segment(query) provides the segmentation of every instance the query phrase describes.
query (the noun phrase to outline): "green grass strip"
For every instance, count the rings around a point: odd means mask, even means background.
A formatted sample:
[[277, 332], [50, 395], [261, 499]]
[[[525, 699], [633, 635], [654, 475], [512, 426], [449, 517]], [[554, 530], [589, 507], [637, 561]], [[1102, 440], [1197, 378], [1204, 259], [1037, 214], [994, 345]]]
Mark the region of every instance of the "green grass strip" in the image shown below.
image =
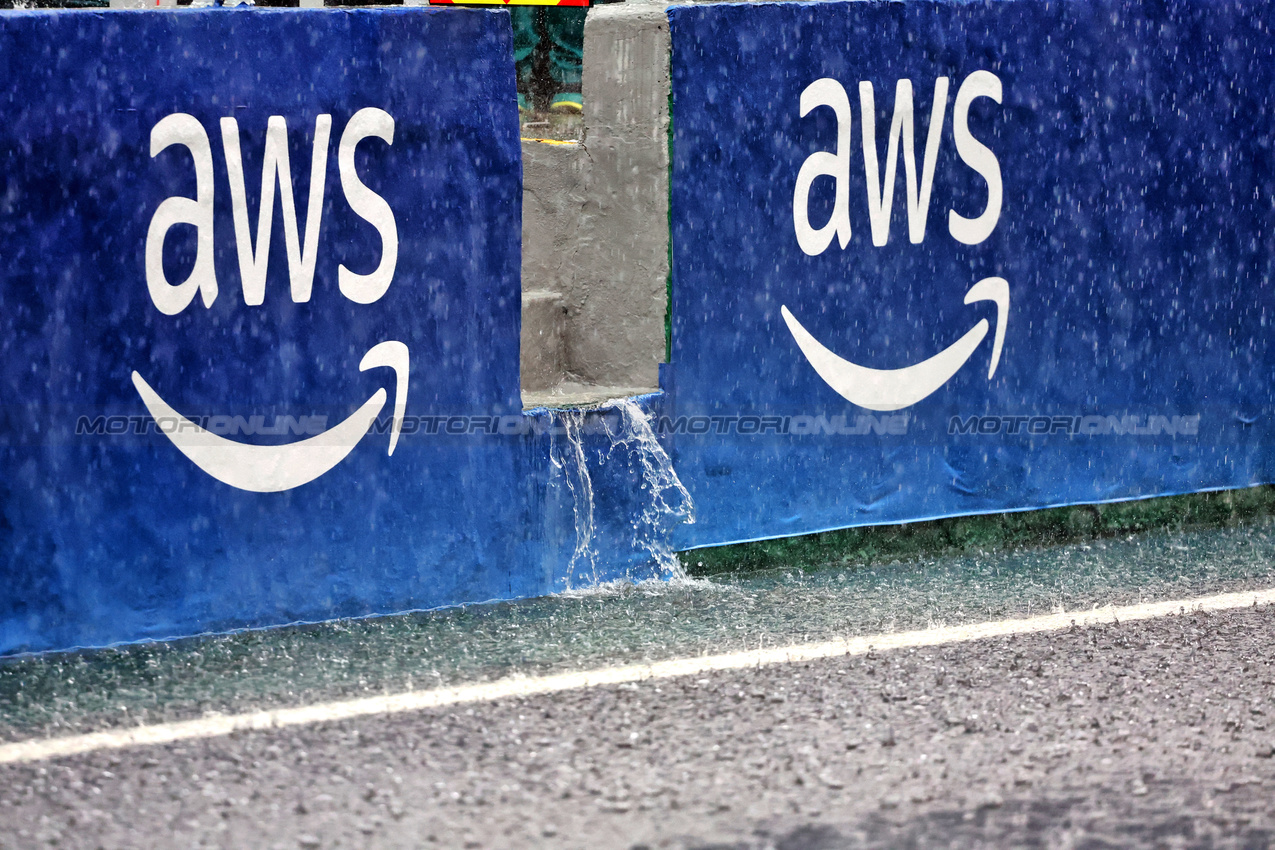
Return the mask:
[[1073, 543], [1151, 531], [1224, 527], [1275, 516], [1275, 486], [1266, 486], [1110, 503], [960, 517], [883, 526], [867, 526], [780, 539], [693, 550], [680, 555], [689, 574], [704, 577], [733, 573], [749, 573], [780, 568], [805, 570], [847, 566], [864, 566], [894, 561], [992, 551], [1003, 551]]

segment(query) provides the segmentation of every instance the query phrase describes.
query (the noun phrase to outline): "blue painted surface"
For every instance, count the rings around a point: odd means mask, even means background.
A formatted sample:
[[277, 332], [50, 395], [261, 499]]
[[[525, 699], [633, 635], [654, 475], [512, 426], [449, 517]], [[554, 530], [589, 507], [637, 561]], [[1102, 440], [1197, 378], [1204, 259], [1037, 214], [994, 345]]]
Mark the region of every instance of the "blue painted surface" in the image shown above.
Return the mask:
[[[415, 9], [400, 11], [263, 12], [7, 13], [0, 21], [0, 245], [0, 358], [4, 362], [0, 438], [0, 654], [538, 595], [570, 582], [576, 536], [573, 500], [547, 411], [524, 419], [518, 393], [521, 170], [509, 28], [505, 12]], [[387, 454], [392, 403], [385, 403], [376, 425], [329, 473], [285, 492], [250, 492], [219, 482], [186, 459], [152, 419], [131, 380], [134, 370], [180, 414], [211, 429], [217, 416], [237, 443], [278, 444], [298, 441], [297, 431], [262, 435], [280, 417], [321, 417], [308, 435], [332, 428], [382, 388], [394, 400], [394, 371], [358, 368], [365, 351], [386, 340], [403, 342], [411, 355], [404, 429], [393, 456]], [[237, 120], [252, 240], [256, 241], [267, 125], [272, 115], [285, 118], [297, 215], [304, 233], [317, 117], [332, 116], [312, 297], [294, 302], [278, 188], [263, 304], [245, 303], [221, 119]], [[177, 112], [192, 116], [210, 140], [217, 296], [207, 308], [199, 295], [173, 316], [163, 313], [149, 294], [145, 256], [149, 227], [165, 198], [198, 196], [196, 154], [177, 144], [150, 156], [152, 128]], [[368, 275], [387, 251], [381, 231], [355, 209], [338, 160], [339, 141], [357, 111], [380, 108], [395, 120], [391, 144], [374, 136], [357, 143], [353, 161], [358, 179], [389, 205], [398, 235], [397, 265], [387, 290], [370, 304], [343, 295], [338, 267]], [[633, 515], [620, 485], [629, 468], [618, 461], [599, 473], [598, 544], [611, 546], [600, 577], [646, 572], [643, 550], [615, 537], [606, 517]], [[197, 229], [186, 223], [167, 232], [162, 257], [167, 281], [180, 283], [197, 264]], [[610, 442], [594, 440], [591, 453], [610, 451]]]
[[[676, 531], [679, 549], [867, 524], [1252, 485], [1275, 480], [1275, 351], [1270, 343], [1275, 312], [1275, 168], [1271, 98], [1275, 85], [1270, 6], [1256, 3], [1100, 2], [724, 4], [670, 8], [673, 48], [673, 390], [664, 429], [672, 435], [675, 464], [700, 509], [699, 523]], [[929, 395], [893, 412], [853, 404], [816, 373], [780, 314], [785, 305], [815, 339], [842, 359], [880, 370], [899, 369], [936, 355], [997, 313], [991, 302], [962, 303], [968, 289], [992, 275], [1007, 280], [1010, 295], [1002, 357], [990, 381], [993, 335], [989, 331], [953, 376]], [[888, 241], [873, 245], [862, 137], [861, 81], [873, 84], [879, 174], [884, 171], [897, 82], [910, 79], [914, 90], [916, 163], [921, 170], [937, 78], [950, 79], [924, 239], [909, 240], [904, 161], [899, 161]], [[848, 242], [808, 254], [797, 241], [795, 186], [803, 164], [817, 151], [838, 152], [838, 125], [832, 105], [800, 110], [802, 91], [821, 78], [833, 79], [845, 92], [851, 120], [846, 154]], [[1004, 205], [989, 236], [965, 245], [948, 230], [949, 210], [974, 219], [988, 207], [991, 181], [956, 149], [953, 121], [958, 91], [977, 71], [995, 75], [1002, 97], [971, 98], [966, 127], [996, 158]], [[835, 180], [827, 175], [813, 181], [808, 201], [809, 226], [818, 229], [836, 212]], [[700, 436], [687, 431], [712, 416], [725, 417]], [[976, 425], [997, 433], [960, 433], [976, 415]]]

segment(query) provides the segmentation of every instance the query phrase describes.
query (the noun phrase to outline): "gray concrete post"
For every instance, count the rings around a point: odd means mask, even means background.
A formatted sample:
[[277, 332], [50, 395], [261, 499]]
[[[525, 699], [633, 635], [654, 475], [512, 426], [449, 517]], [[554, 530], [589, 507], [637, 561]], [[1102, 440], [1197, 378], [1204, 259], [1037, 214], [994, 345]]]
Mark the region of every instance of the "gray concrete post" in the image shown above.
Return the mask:
[[655, 388], [664, 349], [664, 323], [668, 266], [668, 104], [670, 42], [665, 3], [633, 1], [592, 7], [586, 23], [583, 91], [585, 102], [585, 145], [591, 168], [590, 186], [581, 221], [581, 268], [572, 290], [565, 293], [568, 307], [567, 363], [570, 370], [597, 384]]
[[657, 387], [658, 363], [663, 359], [668, 246], [668, 145], [669, 38], [665, 3], [634, 1], [592, 7], [586, 22], [583, 91], [585, 102], [585, 139], [576, 146], [524, 141], [523, 248], [523, 390], [546, 390], [566, 378], [581, 392], [580, 384], [633, 391]]

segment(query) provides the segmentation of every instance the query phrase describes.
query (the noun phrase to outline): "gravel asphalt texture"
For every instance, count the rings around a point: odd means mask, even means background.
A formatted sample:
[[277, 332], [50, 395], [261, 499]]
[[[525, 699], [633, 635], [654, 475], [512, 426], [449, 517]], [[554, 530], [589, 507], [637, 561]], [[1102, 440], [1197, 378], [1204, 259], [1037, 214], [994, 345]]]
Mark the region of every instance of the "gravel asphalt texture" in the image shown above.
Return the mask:
[[866, 566], [832, 563], [821, 568], [772, 570], [677, 582], [622, 583], [561, 596], [422, 613], [141, 644], [110, 649], [0, 660], [0, 744], [203, 717], [210, 713], [235, 714], [492, 681], [512, 676], [535, 676], [885, 633], [1186, 598], [1275, 587], [1275, 519], [1230, 527], [1149, 533], [1064, 545], [919, 558]]
[[844, 847], [1275, 847], [1275, 610], [1269, 606], [1214, 614], [1187, 613], [1163, 619], [714, 674], [310, 726], [0, 767], [0, 847], [155, 848], [518, 847], [827, 850]]

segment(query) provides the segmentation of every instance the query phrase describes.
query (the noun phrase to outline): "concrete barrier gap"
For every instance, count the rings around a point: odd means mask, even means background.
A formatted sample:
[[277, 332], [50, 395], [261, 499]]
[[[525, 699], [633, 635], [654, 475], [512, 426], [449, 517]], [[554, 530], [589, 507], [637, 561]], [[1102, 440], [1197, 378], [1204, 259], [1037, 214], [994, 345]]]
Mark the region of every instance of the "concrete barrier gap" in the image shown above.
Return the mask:
[[530, 140], [523, 141], [523, 218], [521, 380], [525, 406], [577, 404], [652, 391], [658, 385], [658, 365], [663, 358], [668, 262], [668, 106], [670, 38], [665, 3], [631, 1], [593, 7], [586, 22], [583, 90], [586, 107], [584, 140], [578, 144], [547, 144]]

